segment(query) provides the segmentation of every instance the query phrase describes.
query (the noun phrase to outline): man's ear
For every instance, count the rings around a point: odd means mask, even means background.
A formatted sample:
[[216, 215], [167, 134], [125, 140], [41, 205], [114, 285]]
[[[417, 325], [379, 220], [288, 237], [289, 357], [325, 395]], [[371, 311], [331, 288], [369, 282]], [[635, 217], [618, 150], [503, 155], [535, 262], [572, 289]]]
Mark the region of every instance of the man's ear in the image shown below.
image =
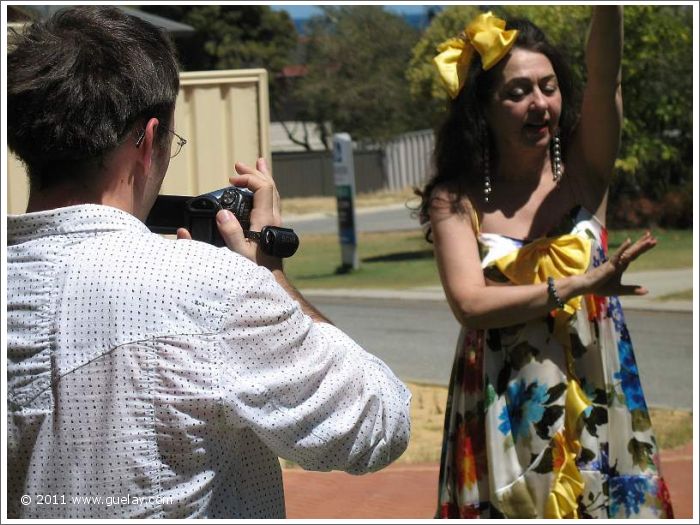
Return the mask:
[[140, 152], [139, 157], [143, 166], [145, 173], [148, 173], [151, 167], [153, 160], [153, 155], [159, 122], [157, 118], [150, 118], [146, 123], [142, 138], [138, 144]]

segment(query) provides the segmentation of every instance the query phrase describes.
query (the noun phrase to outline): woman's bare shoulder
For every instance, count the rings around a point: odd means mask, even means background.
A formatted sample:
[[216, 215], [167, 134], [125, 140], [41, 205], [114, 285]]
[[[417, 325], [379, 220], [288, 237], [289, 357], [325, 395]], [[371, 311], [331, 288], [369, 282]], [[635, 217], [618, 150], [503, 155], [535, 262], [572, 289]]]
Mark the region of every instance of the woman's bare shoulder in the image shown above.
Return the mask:
[[430, 207], [449, 212], [463, 214], [475, 211], [468, 190], [462, 186], [452, 182], [438, 185], [434, 187], [430, 195]]

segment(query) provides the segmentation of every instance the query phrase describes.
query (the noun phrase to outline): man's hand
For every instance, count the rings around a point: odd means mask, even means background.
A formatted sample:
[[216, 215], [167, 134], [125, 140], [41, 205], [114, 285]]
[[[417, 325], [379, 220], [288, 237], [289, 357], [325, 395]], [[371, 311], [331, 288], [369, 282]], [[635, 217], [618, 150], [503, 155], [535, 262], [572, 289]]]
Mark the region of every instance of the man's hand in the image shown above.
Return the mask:
[[253, 207], [250, 218], [252, 231], [259, 231], [265, 226], [282, 226], [281, 214], [280, 197], [273, 179], [270, 175], [264, 158], [258, 158], [255, 169], [238, 162], [234, 165], [238, 175], [229, 178], [230, 184], [240, 187], [245, 187], [254, 192]]
[[[316, 322], [332, 323], [302, 296], [300, 292], [288, 281], [283, 270], [282, 259], [270, 256], [262, 252], [258, 243], [244, 237], [243, 230], [234, 214], [226, 210], [222, 210], [217, 213], [216, 219], [219, 230], [228, 248], [271, 270], [275, 279], [294, 300], [298, 301], [304, 313], [308, 315]], [[245, 187], [254, 192], [252, 209], [250, 219], [252, 231], [259, 231], [266, 226], [281, 226], [280, 197], [273, 180], [269, 174], [264, 158], [258, 158], [255, 169], [240, 163], [235, 163], [235, 169], [238, 175], [230, 178], [231, 184], [240, 187]], [[191, 239], [189, 232], [183, 228], [177, 230], [177, 239]]]
[[[235, 169], [238, 175], [230, 177], [230, 183], [238, 187], [245, 187], [253, 191], [253, 206], [250, 217], [251, 231], [259, 231], [266, 226], [281, 226], [280, 197], [273, 180], [269, 172], [264, 158], [258, 158], [255, 169], [239, 162], [235, 164]], [[271, 270], [282, 270], [282, 259], [263, 253], [258, 242], [245, 238], [243, 230], [235, 215], [227, 210], [220, 210], [216, 216], [217, 225], [222, 237], [228, 248], [246, 257], [257, 264], [266, 267]], [[191, 239], [191, 235], [187, 229], [181, 227], [177, 232], [177, 239]]]
[[[233, 185], [250, 189], [253, 193], [253, 206], [250, 217], [250, 226], [252, 231], [259, 231], [266, 226], [280, 226], [281, 222], [279, 193], [269, 172], [264, 158], [258, 158], [255, 169], [239, 162], [235, 163], [235, 169], [238, 175], [230, 177], [229, 181]], [[222, 210], [217, 213], [216, 219], [218, 228], [228, 248], [246, 257], [259, 265], [264, 266], [271, 270], [282, 269], [282, 260], [263, 253], [258, 242], [245, 238], [243, 230], [234, 214], [227, 210]]]

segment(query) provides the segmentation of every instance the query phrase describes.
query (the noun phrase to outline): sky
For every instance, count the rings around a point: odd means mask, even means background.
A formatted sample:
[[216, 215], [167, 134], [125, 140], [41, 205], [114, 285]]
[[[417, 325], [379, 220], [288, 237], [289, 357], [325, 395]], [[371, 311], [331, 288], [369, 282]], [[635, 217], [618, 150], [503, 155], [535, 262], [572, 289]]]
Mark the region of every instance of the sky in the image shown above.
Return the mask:
[[[291, 2], [285, 2], [278, 5], [271, 5], [272, 10], [284, 10], [288, 12], [293, 19], [301, 19], [308, 18], [315, 15], [321, 14], [320, 9], [314, 5], [301, 5]], [[393, 3], [385, 5], [385, 9], [402, 14], [421, 14], [425, 12], [427, 5], [406, 5]], [[335, 5], [343, 4], [343, 2], [337, 2]], [[328, 4], [333, 4], [333, 2], [328, 2]], [[353, 2], [346, 2], [350, 4]]]

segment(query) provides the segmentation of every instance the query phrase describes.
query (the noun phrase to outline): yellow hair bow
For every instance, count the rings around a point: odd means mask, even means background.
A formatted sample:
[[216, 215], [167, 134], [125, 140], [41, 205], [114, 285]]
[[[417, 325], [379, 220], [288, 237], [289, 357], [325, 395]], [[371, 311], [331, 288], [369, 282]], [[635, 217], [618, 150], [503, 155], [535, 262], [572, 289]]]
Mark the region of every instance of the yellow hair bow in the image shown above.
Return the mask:
[[451, 98], [455, 98], [463, 87], [472, 58], [475, 49], [481, 57], [483, 69], [488, 70], [501, 60], [508, 53], [515, 42], [518, 31], [514, 30], [505, 31], [505, 21], [488, 12], [479, 15], [466, 27], [462, 38], [452, 38], [439, 45], [437, 49], [438, 54], [433, 60]]

